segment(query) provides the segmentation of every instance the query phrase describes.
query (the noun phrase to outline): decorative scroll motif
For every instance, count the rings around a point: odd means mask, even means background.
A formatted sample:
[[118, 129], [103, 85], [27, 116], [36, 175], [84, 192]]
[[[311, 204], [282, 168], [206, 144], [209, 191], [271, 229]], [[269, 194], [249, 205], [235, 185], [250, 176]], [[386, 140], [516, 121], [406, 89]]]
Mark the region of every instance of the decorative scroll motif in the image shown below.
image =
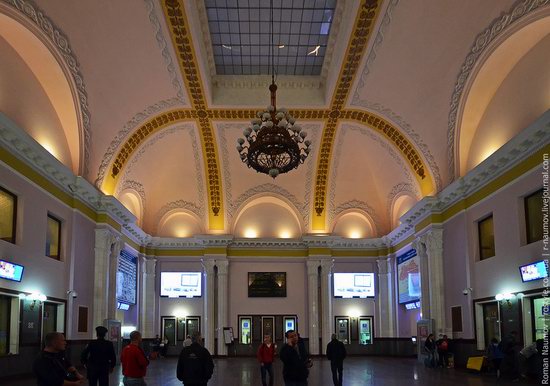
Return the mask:
[[161, 207], [157, 213], [155, 217], [155, 223], [154, 221], [155, 226], [154, 233], [158, 235], [158, 230], [159, 224], [162, 218], [169, 212], [173, 210], [182, 209], [190, 212], [194, 214], [198, 217], [202, 219], [203, 210], [204, 209], [192, 202], [186, 201], [182, 199], [170, 202]]
[[368, 214], [373, 222], [373, 227], [374, 235], [376, 238], [380, 230], [380, 221], [376, 213], [376, 211], [365, 202], [360, 200], [355, 200], [355, 199], [343, 203], [333, 210], [330, 217], [330, 222], [332, 225], [331, 229], [336, 225], [331, 222], [336, 218], [342, 213], [348, 210], [353, 209], [357, 209], [364, 212]]
[[366, 60], [357, 86], [355, 90], [352, 102], [353, 105], [362, 106], [364, 101], [362, 101], [359, 94], [360, 90], [364, 88], [366, 81], [366, 79], [370, 72], [370, 67], [375, 60], [377, 55], [377, 50], [383, 41], [385, 31], [391, 22], [393, 9], [399, 4], [399, 0], [390, 0], [374, 41]]
[[177, 98], [171, 98], [173, 99], [164, 100], [157, 103], [136, 114], [133, 118], [126, 123], [122, 130], [120, 130], [110, 144], [108, 149], [102, 159], [97, 178], [94, 184], [99, 188], [103, 181], [108, 167], [117, 150], [121, 144], [123, 140], [125, 140], [128, 134], [135, 129], [138, 124], [150, 118], [154, 114], [156, 114], [160, 111], [169, 109], [182, 102]]
[[372, 31], [376, 17], [381, 7], [380, 2], [376, 0], [363, 0], [361, 4], [355, 23], [350, 43], [346, 51], [344, 62], [342, 66], [330, 107], [330, 111], [322, 137], [318, 159], [317, 173], [315, 182], [314, 205], [316, 215], [319, 216], [325, 211], [328, 175], [331, 152], [338, 121], [347, 98], [361, 59], [362, 55]]
[[301, 202], [291, 193], [285, 189], [277, 185], [270, 183], [264, 183], [266, 184], [259, 185], [249, 189], [238, 197], [235, 201], [228, 206], [228, 211], [229, 215], [233, 218], [236, 214], [237, 209], [239, 209], [244, 202], [250, 198], [256, 195], [264, 193], [272, 193], [279, 196], [284, 197], [295, 205], [302, 217], [304, 217], [308, 210], [308, 207]]
[[152, 0], [144, 0], [149, 13], [149, 19], [155, 30], [155, 37], [162, 54], [170, 76], [172, 85], [176, 92], [177, 98], [182, 104], [186, 104], [186, 100], [185, 96], [177, 69], [173, 62], [173, 59], [163, 33], [161, 23], [157, 16], [156, 1]]
[[35, 4], [30, 1], [22, 0], [1, 0], [6, 4], [12, 7], [26, 16], [28, 20], [34, 23], [48, 38], [52, 44], [59, 52], [59, 57], [63, 59], [65, 65], [71, 75], [78, 94], [78, 101], [80, 108], [80, 120], [82, 124], [82, 131], [79, 132], [80, 145], [83, 157], [83, 163], [82, 175], [88, 177], [91, 141], [90, 114], [88, 108], [86, 87], [76, 58], [71, 48], [67, 37]]
[[414, 185], [407, 183], [399, 183], [394, 186], [388, 195], [387, 200], [386, 211], [389, 219], [392, 220], [392, 208], [395, 198], [398, 196], [405, 194], [417, 200], [421, 199], [417, 191], [414, 187]]
[[171, 30], [173, 42], [177, 53], [179, 57], [179, 64], [191, 101], [193, 109], [196, 113], [199, 126], [204, 153], [206, 166], [206, 176], [210, 208], [214, 216], [218, 216], [223, 204], [222, 200], [221, 179], [220, 175], [213, 129], [207, 112], [206, 99], [204, 95], [197, 63], [193, 50], [190, 36], [184, 13], [184, 7], [181, 0], [165, 0], [163, 5], [167, 19], [168, 25]]
[[437, 192], [442, 189], [442, 183], [438, 165], [437, 164], [427, 145], [423, 142], [421, 138], [403, 118], [395, 113], [390, 109], [376, 102], [362, 101], [361, 102], [360, 106], [370, 110], [379, 113], [382, 117], [386, 117], [388, 120], [397, 124], [396, 130], [402, 129], [412, 141], [414, 144], [416, 149], [420, 150], [424, 157], [434, 178]]
[[448, 145], [448, 169], [451, 182], [457, 177], [455, 174], [455, 140], [457, 128], [457, 116], [465, 86], [483, 51], [511, 25], [530, 13], [549, 4], [550, 0], [522, 0], [515, 3], [511, 9], [506, 13], [493, 20], [489, 27], [479, 34], [476, 38], [473, 45], [462, 66], [453, 90], [453, 94], [451, 98], [450, 109], [448, 121], [447, 141]]
[[[140, 182], [132, 180], [127, 180], [120, 184], [117, 188], [117, 189], [116, 195], [117, 197], [123, 192], [128, 189], [134, 190], [140, 197], [142, 202], [142, 207], [145, 208], [146, 199], [144, 187], [143, 186]], [[145, 212], [145, 209], [143, 209], [143, 212]]]

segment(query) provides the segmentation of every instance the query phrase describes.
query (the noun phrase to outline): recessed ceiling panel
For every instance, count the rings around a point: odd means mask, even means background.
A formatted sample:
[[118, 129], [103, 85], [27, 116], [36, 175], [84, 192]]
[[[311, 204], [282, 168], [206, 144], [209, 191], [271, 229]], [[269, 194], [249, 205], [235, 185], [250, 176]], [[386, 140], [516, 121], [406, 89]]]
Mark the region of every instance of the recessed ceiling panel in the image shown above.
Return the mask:
[[[270, 0], [205, 0], [217, 75], [251, 75], [270, 74], [270, 64], [269, 59], [271, 43], [270, 26]], [[273, 43], [275, 74], [286, 75], [320, 75], [332, 22], [336, 0], [273, 0]]]

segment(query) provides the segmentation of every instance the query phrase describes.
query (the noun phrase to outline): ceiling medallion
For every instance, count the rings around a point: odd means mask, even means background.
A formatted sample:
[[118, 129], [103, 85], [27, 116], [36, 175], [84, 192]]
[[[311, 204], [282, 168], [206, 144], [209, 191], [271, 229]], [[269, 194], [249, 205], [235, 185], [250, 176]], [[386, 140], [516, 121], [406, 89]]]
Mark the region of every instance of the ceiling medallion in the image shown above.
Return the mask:
[[279, 174], [287, 172], [296, 168], [306, 160], [310, 151], [311, 140], [305, 140], [307, 134], [296, 122], [286, 109], [277, 109], [276, 100], [277, 86], [275, 82], [273, 52], [274, 48], [273, 33], [273, 0], [270, 7], [271, 15], [270, 29], [271, 43], [270, 58], [272, 83], [269, 87], [271, 95], [271, 103], [267, 110], [258, 112], [257, 118], [251, 121], [252, 125], [243, 130], [244, 138], [238, 138], [237, 150], [243, 163], [261, 173], [267, 174], [275, 179]]

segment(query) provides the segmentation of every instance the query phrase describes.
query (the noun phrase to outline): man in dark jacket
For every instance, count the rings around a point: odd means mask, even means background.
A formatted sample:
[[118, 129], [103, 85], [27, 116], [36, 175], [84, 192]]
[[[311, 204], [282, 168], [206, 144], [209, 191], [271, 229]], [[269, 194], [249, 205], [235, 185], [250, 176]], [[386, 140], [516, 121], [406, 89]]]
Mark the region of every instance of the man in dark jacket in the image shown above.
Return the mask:
[[334, 386], [343, 386], [343, 362], [347, 354], [346, 349], [343, 343], [338, 340], [336, 334], [332, 334], [332, 340], [328, 343], [327, 347], [326, 352], [327, 359], [329, 359], [331, 363], [331, 367], [332, 375]]
[[38, 356], [33, 365], [33, 370], [37, 378], [37, 386], [78, 386], [83, 384], [83, 378], [64, 356], [66, 345], [65, 337], [62, 333], [52, 332], [45, 335], [45, 348]]
[[191, 337], [192, 343], [190, 346], [184, 347], [180, 354], [177, 366], [177, 378], [186, 386], [206, 386], [213, 373], [214, 365], [211, 355], [207, 349], [202, 346], [202, 338], [200, 332], [195, 331]]
[[90, 342], [81, 353], [81, 363], [87, 368], [87, 376], [90, 386], [97, 386], [98, 381], [100, 386], [109, 386], [109, 373], [112, 372], [116, 364], [116, 356], [112, 342], [104, 339], [108, 331], [106, 327], [100, 326], [96, 327], [97, 340]]
[[307, 380], [309, 373], [306, 362], [300, 357], [297, 344], [298, 342], [298, 336], [294, 330], [289, 330], [284, 334], [288, 341], [282, 348], [280, 352], [280, 358], [283, 363], [283, 378], [285, 382], [285, 386], [307, 386]]

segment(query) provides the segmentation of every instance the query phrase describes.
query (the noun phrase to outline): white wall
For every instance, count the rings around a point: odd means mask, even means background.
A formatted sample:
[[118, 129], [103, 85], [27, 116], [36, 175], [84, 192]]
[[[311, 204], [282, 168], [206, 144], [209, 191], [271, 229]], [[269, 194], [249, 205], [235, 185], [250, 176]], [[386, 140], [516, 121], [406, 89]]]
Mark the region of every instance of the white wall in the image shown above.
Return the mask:
[[[307, 276], [305, 262], [281, 262], [237, 261], [231, 260], [229, 266], [229, 322], [236, 334], [238, 330], [238, 315], [292, 315], [296, 314], [298, 318], [298, 330], [303, 337], [308, 337], [307, 296]], [[287, 272], [287, 298], [248, 298], [248, 272]]]

